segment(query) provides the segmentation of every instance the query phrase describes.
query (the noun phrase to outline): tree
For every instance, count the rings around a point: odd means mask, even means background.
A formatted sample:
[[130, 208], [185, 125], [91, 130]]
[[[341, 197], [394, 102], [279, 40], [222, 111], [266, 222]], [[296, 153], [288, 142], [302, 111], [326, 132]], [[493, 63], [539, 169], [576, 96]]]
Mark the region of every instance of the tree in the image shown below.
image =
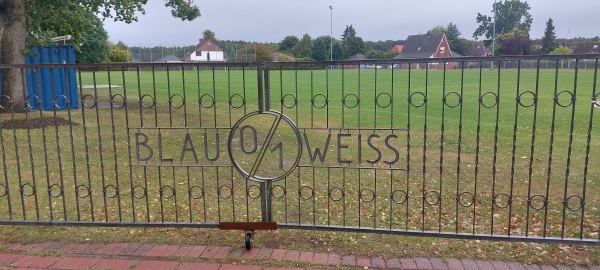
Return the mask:
[[334, 40], [333, 49], [333, 60], [343, 60], [347, 57], [345, 57], [341, 43], [340, 41]]
[[252, 44], [255, 46], [256, 56], [256, 61], [260, 62], [269, 61], [273, 61], [273, 56], [268, 46], [261, 44]]
[[566, 46], [560, 45], [562, 46], [558, 46], [558, 47], [549, 53], [552, 55], [569, 55], [573, 53], [573, 50]]
[[203, 31], [203, 39], [206, 40], [210, 40], [217, 44], [219, 44], [219, 42], [216, 37], [214, 32], [209, 29], [205, 29], [207, 30]]
[[467, 55], [468, 53], [468, 49], [467, 40], [461, 37], [461, 33], [457, 26], [451, 22], [447, 25], [445, 34], [450, 48], [454, 51], [462, 55]]
[[[112, 18], [116, 21], [130, 23], [137, 20], [136, 12], [144, 13], [144, 6], [148, 0], [80, 0], [76, 1], [62, 0], [0, 0], [0, 64], [24, 64], [24, 51], [27, 43], [34, 44], [38, 41], [42, 42], [52, 35], [61, 34], [68, 34], [73, 36], [73, 43], [77, 46], [81, 43], [84, 31], [82, 26], [87, 22], [84, 12], [88, 11], [106, 18]], [[8, 69], [3, 72], [2, 88], [3, 94], [11, 97], [15, 111], [23, 111], [26, 105], [21, 73], [16, 69]], [[200, 11], [192, 0], [165, 0], [165, 6], [171, 8], [172, 15], [183, 20], [192, 20], [200, 16]], [[9, 107], [8, 99], [1, 99], [0, 106]]]
[[103, 22], [96, 16], [89, 11], [87, 17], [91, 25], [84, 30], [81, 44], [77, 49], [77, 55], [76, 59], [78, 63], [99, 63], [106, 62], [108, 59], [109, 44], [108, 39], [108, 34], [103, 26]]
[[542, 39], [542, 47], [540, 51], [541, 54], [548, 54], [558, 48], [558, 43], [556, 42], [556, 38], [555, 27], [553, 26], [553, 22], [552, 18], [548, 18], [550, 19], [546, 22], [546, 28], [544, 33], [544, 37]]
[[312, 54], [312, 58], [319, 61], [329, 60], [331, 56], [330, 55], [330, 44], [331, 40], [329, 36], [321, 36], [319, 37], [313, 41]]
[[[389, 59], [384, 51], [376, 50], [372, 50], [367, 53], [367, 59]], [[393, 55], [392, 58], [394, 58]]]
[[395, 45], [399, 45], [404, 43], [404, 41], [402, 40], [387, 40], [383, 41], [375, 41], [377, 42], [371, 41], [366, 41], [364, 42], [366, 47], [366, 49], [375, 50], [387, 51], [394, 47]]
[[439, 25], [429, 30], [430, 33], [434, 33], [438, 34], [445, 33], [447, 32], [447, 28], [441, 25]]
[[128, 62], [131, 60], [131, 54], [128, 47], [121, 41], [120, 41], [115, 45], [110, 46], [110, 48], [108, 53], [108, 57], [111, 62], [117, 62], [121, 63]]
[[346, 26], [346, 28], [342, 36], [342, 37], [345, 53], [347, 56], [351, 56], [360, 53], [364, 53], [365, 49], [364, 41], [360, 37], [356, 36], [356, 32], [354, 28], [353, 28], [351, 24], [350, 26]]
[[473, 34], [473, 38], [476, 39], [481, 36], [485, 36], [484, 45], [489, 46], [494, 38], [494, 26], [496, 36], [512, 31], [516, 27], [528, 33], [531, 27], [532, 22], [532, 18], [529, 13], [530, 7], [526, 1], [522, 2], [519, 0], [508, 0], [503, 2], [501, 1], [493, 4], [492, 12], [495, 13], [495, 25], [494, 22], [494, 15], [489, 16], [478, 13], [476, 20], [476, 22], [480, 24]]
[[279, 44], [278, 50], [281, 52], [291, 52], [292, 48], [296, 46], [296, 43], [297, 45], [299, 41], [298, 37], [297, 37], [293, 35], [289, 35], [291, 36], [286, 36]]
[[[573, 53], [573, 50], [566, 46], [560, 45], [562, 46], [560, 46], [551, 52], [549, 53], [552, 55], [569, 55]], [[564, 59], [561, 59], [560, 63], [560, 67], [563, 68], [564, 63]], [[570, 61], [566, 60], [568, 61], [568, 67], [570, 67]]]
[[294, 46], [293, 51], [293, 55], [298, 58], [311, 57], [312, 53], [313, 42], [309, 34], [304, 34], [301, 40]]
[[505, 33], [498, 36], [498, 45], [496, 48], [496, 55], [526, 55], [530, 54], [532, 42], [529, 38], [528, 34], [523, 30], [521, 30], [515, 27], [512, 32]]

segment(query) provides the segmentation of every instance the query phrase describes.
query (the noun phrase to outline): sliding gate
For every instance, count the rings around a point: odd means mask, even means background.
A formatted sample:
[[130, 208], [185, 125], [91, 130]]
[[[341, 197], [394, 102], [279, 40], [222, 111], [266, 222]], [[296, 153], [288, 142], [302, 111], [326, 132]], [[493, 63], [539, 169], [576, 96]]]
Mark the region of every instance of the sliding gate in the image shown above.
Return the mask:
[[[0, 224], [11, 225], [197, 227], [247, 230], [246, 244], [249, 248], [253, 230], [284, 228], [327, 230], [461, 238], [592, 244], [599, 244], [600, 183], [597, 130], [598, 56], [425, 59], [347, 62], [246, 63], [0, 66], [1, 71], [25, 74], [75, 68], [80, 100], [71, 100], [68, 85], [64, 94], [54, 95], [52, 111], [40, 109], [42, 95], [10, 96], [5, 89], [1, 98], [0, 142], [3, 173], [0, 190]], [[25, 110], [21, 110], [19, 100], [25, 100]]]

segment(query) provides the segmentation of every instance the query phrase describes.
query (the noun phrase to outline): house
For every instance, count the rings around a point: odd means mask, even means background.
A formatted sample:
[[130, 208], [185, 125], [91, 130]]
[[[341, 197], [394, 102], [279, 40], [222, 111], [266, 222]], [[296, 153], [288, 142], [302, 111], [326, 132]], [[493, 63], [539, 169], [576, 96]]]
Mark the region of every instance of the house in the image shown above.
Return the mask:
[[[367, 60], [367, 58], [364, 54], [358, 53], [354, 55], [353, 55], [346, 59], [346, 61], [354, 61]], [[356, 69], [360, 67], [359, 65], [343, 65], [344, 69]]]
[[[422, 58], [442, 58], [453, 57], [453, 55], [446, 38], [445, 34], [441, 33], [430, 33], [423, 35], [409, 35], [405, 42], [402, 51], [393, 59]], [[440, 68], [444, 65], [443, 61], [438, 63], [429, 63], [429, 68]], [[446, 62], [446, 67], [451, 69], [456, 68], [457, 64], [456, 62]], [[424, 63], [417, 63], [412, 65], [412, 68], [425, 68]]]
[[580, 44], [568, 46], [573, 50], [573, 54], [596, 54], [600, 53], [600, 43], [592, 43], [590, 44]]
[[181, 59], [173, 55], [167, 55], [155, 61], [152, 62], [157, 63], [178, 63], [183, 62]]
[[213, 41], [209, 40], [200, 39], [198, 45], [196, 45], [195, 50], [189, 54], [185, 55], [185, 62], [206, 62], [213, 61], [221, 62], [225, 61], [224, 53], [222, 49], [215, 43]]
[[484, 45], [483, 42], [478, 42], [474, 44], [473, 45], [468, 51], [468, 56], [482, 57], [483, 56], [491, 56], [491, 50]]
[[402, 52], [404, 45], [396, 45], [394, 46], [388, 51], [393, 52], [397, 54], [400, 54]]

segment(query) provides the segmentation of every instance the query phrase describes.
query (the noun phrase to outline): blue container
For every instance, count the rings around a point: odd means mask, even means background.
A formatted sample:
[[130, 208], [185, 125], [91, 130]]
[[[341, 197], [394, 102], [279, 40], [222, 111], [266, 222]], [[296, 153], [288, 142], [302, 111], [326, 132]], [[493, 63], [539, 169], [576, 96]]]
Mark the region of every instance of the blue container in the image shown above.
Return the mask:
[[[78, 108], [79, 103], [77, 87], [76, 72], [75, 68], [27, 68], [25, 72], [27, 92], [27, 99], [30, 107], [39, 110], [38, 99], [42, 110], [47, 111], [70, 109], [74, 109]], [[51, 46], [31, 48], [32, 54], [25, 58], [25, 64], [75, 64], [75, 51], [71, 44], [66, 46]], [[2, 77], [0, 75], [0, 87]], [[70, 106], [67, 107], [67, 101]]]

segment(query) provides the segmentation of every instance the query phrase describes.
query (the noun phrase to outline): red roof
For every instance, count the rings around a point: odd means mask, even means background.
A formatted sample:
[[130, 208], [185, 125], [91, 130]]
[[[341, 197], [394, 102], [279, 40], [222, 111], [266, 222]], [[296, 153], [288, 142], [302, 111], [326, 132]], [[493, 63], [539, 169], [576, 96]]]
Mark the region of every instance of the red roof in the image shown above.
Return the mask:
[[405, 45], [397, 45], [393, 46], [390, 50], [390, 51], [398, 53], [401, 53], [404, 46]]
[[223, 51], [217, 44], [210, 40], [206, 40], [200, 39], [200, 43], [197, 45], [196, 46], [196, 52], [207, 51]]

